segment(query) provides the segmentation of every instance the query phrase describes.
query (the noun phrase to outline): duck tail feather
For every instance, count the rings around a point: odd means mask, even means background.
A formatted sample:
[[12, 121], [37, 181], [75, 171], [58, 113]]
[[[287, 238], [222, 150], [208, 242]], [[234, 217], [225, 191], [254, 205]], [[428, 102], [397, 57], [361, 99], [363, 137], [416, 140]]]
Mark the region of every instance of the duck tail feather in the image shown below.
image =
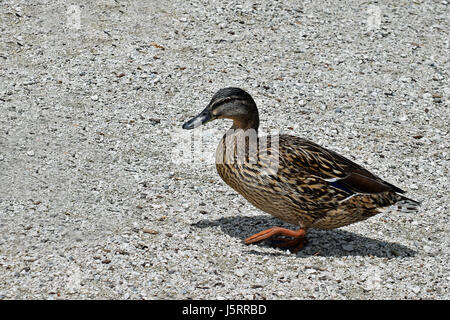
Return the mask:
[[402, 195], [399, 195], [400, 199], [395, 204], [398, 210], [398, 211], [403, 212], [410, 213], [414, 213], [418, 211], [421, 204], [421, 202], [416, 201], [406, 197]]

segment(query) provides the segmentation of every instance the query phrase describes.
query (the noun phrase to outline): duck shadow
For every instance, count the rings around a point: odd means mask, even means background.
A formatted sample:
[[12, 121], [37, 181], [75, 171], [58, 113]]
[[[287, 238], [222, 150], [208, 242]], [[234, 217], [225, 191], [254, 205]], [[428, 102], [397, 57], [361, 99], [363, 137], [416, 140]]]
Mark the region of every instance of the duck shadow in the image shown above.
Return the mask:
[[[297, 253], [298, 256], [303, 257], [315, 255], [340, 257], [347, 256], [369, 256], [392, 258], [402, 258], [415, 256], [416, 252], [406, 246], [391, 242], [369, 238], [355, 233], [339, 229], [327, 230], [310, 229], [307, 236], [308, 242], [304, 248]], [[192, 224], [193, 227], [200, 228], [205, 228], [218, 227], [225, 233], [235, 238], [242, 240], [255, 233], [274, 226], [278, 226], [293, 229], [293, 226], [282, 222], [274, 217], [259, 215], [261, 216], [246, 216], [224, 217], [214, 220], [204, 219]], [[280, 248], [277, 252], [264, 252], [256, 250], [255, 246], [248, 251], [253, 254], [262, 255], [289, 255], [290, 253]], [[257, 246], [270, 246], [270, 241], [265, 241]]]

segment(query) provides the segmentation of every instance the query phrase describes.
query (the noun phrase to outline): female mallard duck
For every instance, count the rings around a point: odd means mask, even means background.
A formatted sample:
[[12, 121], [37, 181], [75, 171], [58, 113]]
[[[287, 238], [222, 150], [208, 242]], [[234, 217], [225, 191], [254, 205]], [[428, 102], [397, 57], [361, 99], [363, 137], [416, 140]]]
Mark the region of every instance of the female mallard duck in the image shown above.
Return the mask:
[[259, 242], [272, 237], [279, 241], [278, 247], [291, 247], [295, 253], [304, 246], [307, 228], [331, 229], [340, 227], [364, 220], [381, 212], [387, 207], [396, 204], [399, 209], [416, 212], [419, 203], [402, 195], [404, 191], [374, 175], [359, 165], [340, 155], [302, 138], [290, 135], [258, 137], [259, 116], [255, 102], [248, 93], [238, 88], [226, 88], [218, 91], [207, 106], [200, 114], [184, 124], [183, 129], [192, 129], [215, 119], [227, 118], [233, 120], [233, 125], [220, 142], [216, 152], [216, 168], [221, 178], [256, 207], [282, 220], [300, 227], [295, 231], [278, 227], [274, 227], [260, 232], [245, 239], [246, 244]]

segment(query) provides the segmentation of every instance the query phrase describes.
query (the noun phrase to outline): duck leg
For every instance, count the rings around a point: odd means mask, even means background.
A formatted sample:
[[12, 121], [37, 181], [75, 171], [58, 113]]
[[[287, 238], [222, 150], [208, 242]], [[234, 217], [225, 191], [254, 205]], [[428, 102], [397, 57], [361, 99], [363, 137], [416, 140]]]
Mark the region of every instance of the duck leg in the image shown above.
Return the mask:
[[[281, 243], [276, 244], [273, 246], [280, 247], [292, 247], [294, 253], [298, 252], [303, 247], [306, 242], [306, 229], [302, 228], [296, 230], [292, 230], [284, 228], [278, 227], [274, 227], [262, 231], [253, 235], [249, 237], [244, 240], [245, 244], [257, 243], [270, 238], [274, 237], [273, 239], [277, 241], [281, 241]], [[295, 239], [286, 239], [279, 236], [285, 236], [290, 237]]]

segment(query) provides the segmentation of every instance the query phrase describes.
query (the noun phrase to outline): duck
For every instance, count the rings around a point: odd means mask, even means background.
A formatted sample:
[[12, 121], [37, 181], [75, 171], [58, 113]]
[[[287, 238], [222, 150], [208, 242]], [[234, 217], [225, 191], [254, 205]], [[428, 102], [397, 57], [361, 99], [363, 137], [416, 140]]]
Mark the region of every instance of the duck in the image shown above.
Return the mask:
[[232, 127], [225, 132], [216, 149], [215, 160], [218, 174], [224, 182], [242, 196], [255, 207], [287, 223], [296, 226], [295, 230], [276, 226], [259, 232], [246, 238], [244, 244], [254, 244], [270, 239], [275, 247], [286, 248], [295, 253], [302, 249], [307, 242], [307, 229], [335, 229], [368, 219], [395, 206], [398, 211], [417, 212], [420, 203], [405, 196], [405, 191], [382, 179], [348, 158], [304, 138], [288, 134], [258, 135], [259, 113], [255, 102], [251, 95], [242, 89], [234, 87], [227, 87], [217, 91], [203, 111], [182, 125], [183, 129], [190, 130], [218, 119], [232, 119]]

